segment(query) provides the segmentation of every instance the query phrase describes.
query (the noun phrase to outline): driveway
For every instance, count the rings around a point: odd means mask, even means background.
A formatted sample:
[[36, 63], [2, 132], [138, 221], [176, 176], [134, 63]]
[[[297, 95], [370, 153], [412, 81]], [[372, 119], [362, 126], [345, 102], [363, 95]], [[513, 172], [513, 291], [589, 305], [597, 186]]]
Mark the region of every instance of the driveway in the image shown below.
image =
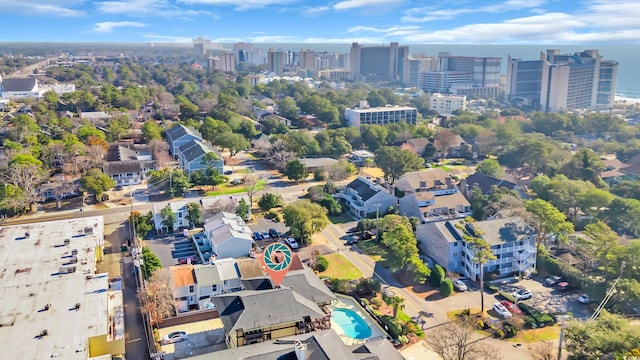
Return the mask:
[[179, 259], [185, 259], [188, 257], [197, 256], [190, 245], [190, 241], [181, 236], [172, 236], [150, 239], [144, 241], [144, 245], [150, 248], [150, 249], [159, 259], [163, 267], [167, 268], [171, 266], [179, 264]]
[[535, 308], [539, 311], [546, 313], [557, 314], [563, 314], [571, 311], [575, 317], [584, 318], [590, 316], [590, 308], [578, 302], [579, 293], [570, 291], [560, 291], [554, 288], [543, 285], [543, 278], [537, 279], [524, 279], [512, 284], [501, 285], [500, 289], [509, 293], [521, 289], [527, 289], [531, 291], [533, 295], [531, 299], [525, 300], [523, 302]]

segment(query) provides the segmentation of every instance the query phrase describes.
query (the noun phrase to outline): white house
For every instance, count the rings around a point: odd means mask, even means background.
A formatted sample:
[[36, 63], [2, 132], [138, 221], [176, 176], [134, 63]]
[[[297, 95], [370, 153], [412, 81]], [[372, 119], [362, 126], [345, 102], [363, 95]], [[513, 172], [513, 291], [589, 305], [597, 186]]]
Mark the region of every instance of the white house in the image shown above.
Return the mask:
[[178, 148], [183, 145], [192, 140], [203, 141], [202, 135], [197, 131], [180, 124], [171, 128], [166, 131], [166, 135], [167, 141], [170, 147], [170, 153], [175, 156]]
[[242, 284], [241, 277], [237, 264], [236, 259], [232, 258], [224, 258], [222, 259], [213, 259], [207, 264], [203, 264], [194, 266], [194, 274], [197, 287], [199, 306], [200, 309], [205, 309], [210, 307], [211, 297], [245, 289]]
[[354, 150], [356, 151], [352, 151], [351, 155], [349, 156], [348, 161], [353, 163], [355, 165], [360, 167], [365, 165], [368, 159], [374, 160], [375, 156], [373, 153], [366, 150]]
[[430, 110], [436, 111], [440, 114], [451, 114], [455, 111], [460, 110], [466, 110], [466, 95], [457, 95], [447, 94], [433, 93], [430, 97]]
[[150, 170], [155, 169], [155, 162], [150, 151], [145, 149], [137, 148], [132, 144], [113, 144], [110, 147], [103, 165], [103, 172], [109, 176], [115, 181], [117, 185], [133, 185], [140, 184]]
[[198, 304], [198, 297], [194, 274], [194, 266], [189, 264], [184, 265], [170, 266], [172, 292], [177, 312], [185, 312], [191, 309], [195, 309]]
[[357, 219], [365, 218], [370, 214], [375, 214], [378, 210], [382, 216], [390, 206], [395, 208], [397, 202], [396, 197], [392, 195], [383, 187], [363, 177], [358, 177], [347, 185], [341, 192], [337, 194], [343, 206], [351, 216]]
[[211, 245], [212, 252], [218, 259], [227, 258], [239, 258], [249, 256], [253, 245], [252, 232], [238, 215], [224, 212], [220, 212], [204, 223], [204, 232], [206, 239]]
[[187, 217], [188, 213], [187, 208], [187, 201], [183, 200], [179, 200], [166, 203], [153, 203], [153, 208], [152, 208], [155, 230], [159, 233], [168, 232], [169, 230], [165, 224], [163, 224], [163, 219], [161, 214], [162, 210], [168, 206], [175, 215], [175, 220], [172, 228], [174, 231], [183, 228], [187, 228], [191, 225]]
[[411, 217], [416, 217], [423, 223], [433, 221], [438, 221], [444, 219], [463, 218], [472, 214], [471, 205], [461, 192], [458, 191], [448, 194], [435, 195], [438, 193], [428, 191], [424, 192], [410, 193], [399, 199], [399, 211], [400, 215]]
[[[483, 266], [484, 272], [494, 272], [503, 277], [513, 275], [529, 275], [535, 270], [537, 253], [535, 238], [535, 230], [527, 225], [520, 217], [510, 217], [476, 222], [472, 224], [462, 224], [461, 220], [450, 220], [417, 225], [416, 236], [419, 246], [423, 252], [448, 271], [462, 274], [476, 281], [479, 280], [479, 265], [473, 262], [475, 252], [474, 247], [464, 240], [464, 235], [479, 236], [487, 242], [496, 259], [488, 262]], [[462, 225], [463, 229], [457, 228]]]
[[4, 99], [15, 99], [29, 97], [34, 98], [39, 96], [39, 88], [37, 79], [33, 77], [27, 78], [9, 78], [3, 79], [0, 75], [0, 97]]

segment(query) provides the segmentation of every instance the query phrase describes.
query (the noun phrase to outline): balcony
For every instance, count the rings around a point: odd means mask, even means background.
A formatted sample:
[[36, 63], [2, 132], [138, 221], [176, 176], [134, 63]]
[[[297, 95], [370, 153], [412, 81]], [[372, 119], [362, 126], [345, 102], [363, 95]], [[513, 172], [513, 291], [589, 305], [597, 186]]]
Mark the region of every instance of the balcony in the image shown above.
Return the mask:
[[536, 252], [528, 249], [526, 250], [514, 253], [514, 258], [518, 260], [526, 260], [530, 258], [531, 257], [535, 256]]

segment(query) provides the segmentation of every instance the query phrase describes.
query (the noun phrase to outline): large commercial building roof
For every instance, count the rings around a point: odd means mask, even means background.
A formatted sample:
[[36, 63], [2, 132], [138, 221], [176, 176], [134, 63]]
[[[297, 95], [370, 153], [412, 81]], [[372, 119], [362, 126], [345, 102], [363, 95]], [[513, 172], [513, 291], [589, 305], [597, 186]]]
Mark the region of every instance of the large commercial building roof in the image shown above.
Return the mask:
[[96, 260], [103, 257], [103, 217], [89, 217], [81, 219], [75, 219], [4, 227], [0, 228], [0, 294], [4, 304], [0, 307], [0, 337], [9, 345], [2, 349], [2, 359], [85, 359], [102, 355], [109, 346], [92, 348], [90, 344], [93, 340], [100, 342], [120, 342], [124, 353], [124, 326], [122, 312], [122, 292], [109, 290], [109, 280], [107, 274], [95, 274]]

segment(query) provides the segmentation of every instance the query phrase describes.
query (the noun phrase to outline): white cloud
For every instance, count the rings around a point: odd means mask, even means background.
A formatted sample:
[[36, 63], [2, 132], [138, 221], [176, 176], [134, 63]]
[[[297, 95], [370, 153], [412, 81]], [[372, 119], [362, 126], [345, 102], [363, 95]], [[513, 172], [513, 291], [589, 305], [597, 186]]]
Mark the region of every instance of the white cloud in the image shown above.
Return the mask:
[[244, 10], [268, 7], [272, 5], [283, 5], [291, 3], [298, 1], [299, 0], [178, 0], [178, 2], [189, 4], [211, 5], [214, 6], [231, 6], [238, 10]]
[[193, 39], [186, 37], [168, 36], [162, 35], [150, 34], [146, 34], [142, 36], [148, 39], [166, 42], [179, 43], [191, 43]]
[[297, 37], [289, 35], [258, 35], [260, 36], [249, 37], [249, 42], [258, 43], [295, 43], [299, 41]]
[[400, 19], [404, 22], [426, 22], [451, 19], [463, 14], [484, 12], [487, 13], [500, 13], [525, 9], [534, 9], [544, 4], [547, 0], [509, 0], [505, 2], [481, 7], [477, 8], [465, 7], [442, 9], [433, 6], [429, 7], [419, 7], [408, 9], [405, 15]]
[[95, 32], [104, 33], [111, 33], [114, 28], [121, 27], [142, 27], [146, 26], [144, 23], [127, 21], [122, 21], [118, 22], [100, 22], [95, 24], [96, 27], [94, 29]]
[[65, 17], [75, 17], [84, 16], [84, 11], [73, 9], [73, 7], [82, 4], [83, 0], [66, 0], [56, 1], [56, 4], [51, 4], [51, 0], [32, 0], [28, 1], [24, 0], [0, 0], [0, 8], [4, 15], [13, 13], [30, 14]]
[[337, 3], [333, 6], [334, 9], [339, 10], [356, 9], [354, 8], [370, 7], [384, 5], [393, 5], [393, 6], [397, 5], [402, 2], [398, 0], [345, 0]]
[[362, 32], [388, 33], [392, 33], [400, 31], [413, 31], [421, 28], [418, 26], [407, 25], [405, 26], [394, 26], [387, 28], [379, 28], [368, 26], [357, 26], [349, 28], [347, 31], [351, 33]]
[[303, 15], [309, 17], [314, 17], [319, 15], [331, 9], [330, 8], [329, 6], [316, 6], [318, 7], [313, 7], [304, 9], [302, 12]]
[[164, 17], [174, 17], [186, 18], [204, 14], [211, 14], [210, 12], [199, 10], [189, 9], [172, 4], [167, 0], [116, 0], [112, 1], [102, 1], [95, 4], [99, 11], [108, 14], [121, 15], [125, 15], [133, 17], [157, 16]]

